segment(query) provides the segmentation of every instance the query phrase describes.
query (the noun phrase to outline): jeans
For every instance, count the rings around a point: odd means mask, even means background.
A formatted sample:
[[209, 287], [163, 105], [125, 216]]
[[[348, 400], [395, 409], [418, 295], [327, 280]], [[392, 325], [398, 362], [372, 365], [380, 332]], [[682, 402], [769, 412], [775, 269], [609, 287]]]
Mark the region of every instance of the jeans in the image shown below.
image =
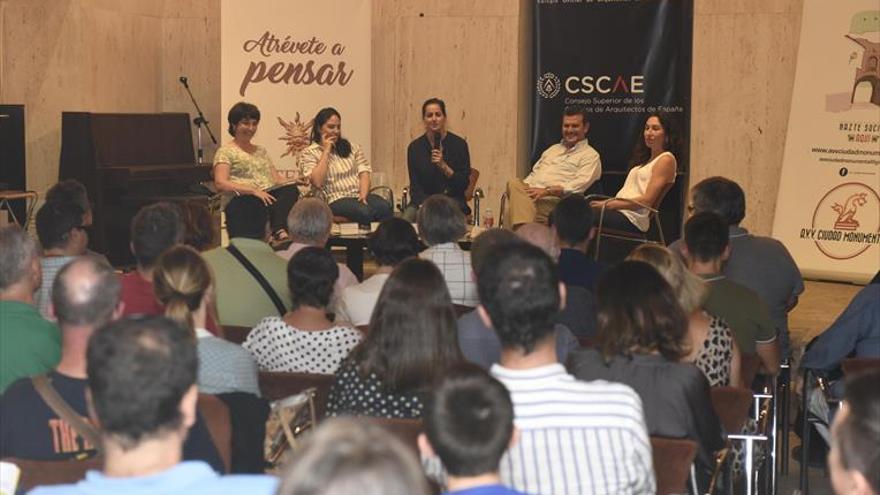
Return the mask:
[[377, 222], [393, 216], [392, 207], [386, 200], [379, 196], [374, 194], [367, 195], [367, 204], [363, 204], [356, 198], [342, 198], [331, 203], [329, 206], [334, 215], [348, 218], [350, 220], [359, 224], [368, 224], [372, 222]]

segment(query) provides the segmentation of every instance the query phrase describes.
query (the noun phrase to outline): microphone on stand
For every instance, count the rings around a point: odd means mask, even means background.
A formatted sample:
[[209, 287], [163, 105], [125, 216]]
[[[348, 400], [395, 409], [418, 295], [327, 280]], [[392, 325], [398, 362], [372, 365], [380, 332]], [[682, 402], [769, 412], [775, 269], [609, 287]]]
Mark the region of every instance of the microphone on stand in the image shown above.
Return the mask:
[[188, 80], [186, 76], [181, 76], [179, 79], [180, 82], [186, 87], [188, 87]]

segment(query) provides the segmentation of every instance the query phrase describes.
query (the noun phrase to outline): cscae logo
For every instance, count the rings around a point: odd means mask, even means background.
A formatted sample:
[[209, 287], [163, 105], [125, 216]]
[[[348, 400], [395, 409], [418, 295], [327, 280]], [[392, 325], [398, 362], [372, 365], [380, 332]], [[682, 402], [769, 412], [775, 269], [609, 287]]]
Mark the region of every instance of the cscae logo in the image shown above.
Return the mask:
[[556, 75], [550, 72], [547, 72], [538, 78], [537, 85], [537, 90], [540, 96], [546, 99], [554, 98], [559, 92], [561, 88], [561, 81]]

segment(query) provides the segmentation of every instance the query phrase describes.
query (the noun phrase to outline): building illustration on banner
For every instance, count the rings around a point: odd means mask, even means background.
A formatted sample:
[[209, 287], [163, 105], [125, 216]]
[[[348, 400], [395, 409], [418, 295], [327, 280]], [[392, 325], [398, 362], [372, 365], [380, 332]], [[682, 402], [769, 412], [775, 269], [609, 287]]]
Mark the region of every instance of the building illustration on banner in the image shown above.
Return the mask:
[[843, 35], [862, 49], [861, 57], [857, 51], [851, 52], [849, 56], [850, 66], [857, 64], [853, 78], [852, 87], [848, 93], [828, 94], [826, 100], [826, 110], [833, 112], [847, 111], [853, 108], [861, 108], [867, 105], [880, 106], [880, 11], [863, 11], [853, 15], [850, 24], [849, 32]]

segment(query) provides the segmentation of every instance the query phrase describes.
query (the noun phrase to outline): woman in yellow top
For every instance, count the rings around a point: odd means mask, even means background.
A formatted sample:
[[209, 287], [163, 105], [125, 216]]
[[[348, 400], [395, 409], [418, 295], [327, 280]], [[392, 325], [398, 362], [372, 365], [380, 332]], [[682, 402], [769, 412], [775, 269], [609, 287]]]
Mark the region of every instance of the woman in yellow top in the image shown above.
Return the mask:
[[260, 119], [259, 109], [255, 105], [244, 102], [238, 102], [230, 109], [228, 115], [229, 128], [228, 132], [233, 136], [233, 140], [219, 148], [215, 154], [213, 168], [215, 186], [218, 191], [232, 193], [236, 196], [253, 195], [260, 199], [268, 207], [272, 235], [275, 241], [287, 241], [286, 221], [288, 213], [300, 194], [295, 183], [289, 181], [277, 171], [266, 149], [251, 142], [257, 130]]

